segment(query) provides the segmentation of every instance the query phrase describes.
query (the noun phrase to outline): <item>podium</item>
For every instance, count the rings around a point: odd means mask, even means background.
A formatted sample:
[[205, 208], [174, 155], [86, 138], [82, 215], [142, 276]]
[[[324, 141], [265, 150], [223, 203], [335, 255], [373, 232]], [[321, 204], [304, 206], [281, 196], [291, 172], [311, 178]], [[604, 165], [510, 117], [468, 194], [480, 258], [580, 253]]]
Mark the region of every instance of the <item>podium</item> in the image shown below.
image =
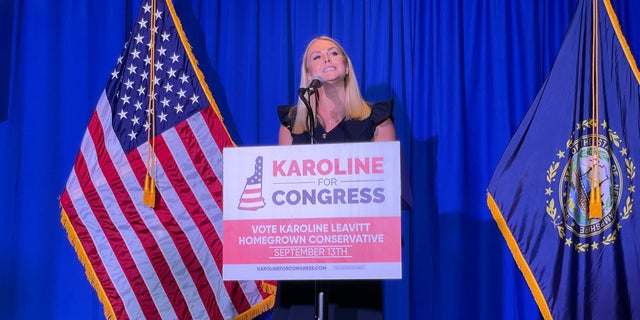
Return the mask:
[[223, 280], [320, 280], [343, 279], [401, 279], [401, 178], [400, 143], [396, 142], [380, 142], [225, 148], [223, 152]]

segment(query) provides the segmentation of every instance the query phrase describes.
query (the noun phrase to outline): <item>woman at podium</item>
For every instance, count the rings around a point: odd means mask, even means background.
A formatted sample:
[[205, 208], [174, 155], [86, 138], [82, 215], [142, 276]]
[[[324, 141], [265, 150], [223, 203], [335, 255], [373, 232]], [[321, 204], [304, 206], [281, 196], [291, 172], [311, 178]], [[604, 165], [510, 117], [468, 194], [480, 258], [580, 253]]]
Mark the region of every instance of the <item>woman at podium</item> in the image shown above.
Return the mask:
[[[351, 60], [341, 45], [331, 37], [321, 36], [311, 40], [305, 51], [301, 68], [300, 90], [297, 105], [277, 107], [281, 123], [279, 134], [279, 145], [385, 141], [395, 141], [396, 134], [392, 119], [392, 100], [374, 103], [367, 102], [362, 97]], [[293, 305], [318, 305], [318, 294], [322, 291], [324, 298], [324, 309], [329, 305], [336, 305], [341, 308], [361, 308], [382, 310], [381, 280], [334, 280], [332, 281], [281, 281], [278, 291], [278, 306], [287, 308]]]

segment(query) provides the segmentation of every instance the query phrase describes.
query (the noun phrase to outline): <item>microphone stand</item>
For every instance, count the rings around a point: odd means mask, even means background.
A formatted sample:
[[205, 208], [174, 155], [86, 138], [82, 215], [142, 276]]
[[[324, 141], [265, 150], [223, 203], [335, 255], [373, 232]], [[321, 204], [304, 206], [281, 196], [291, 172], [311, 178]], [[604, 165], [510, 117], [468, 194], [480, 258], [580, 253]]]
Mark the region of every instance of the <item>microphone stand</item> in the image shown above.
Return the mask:
[[[315, 125], [315, 117], [312, 109], [310, 105], [310, 98], [313, 94], [317, 92], [317, 90], [310, 89], [306, 88], [300, 88], [298, 91], [299, 98], [302, 100], [306, 107], [307, 111], [307, 119], [308, 131], [310, 135], [310, 144], [316, 144], [314, 133]], [[306, 92], [307, 96], [304, 96]]]
[[[314, 135], [315, 123], [315, 117], [312, 109], [310, 103], [311, 96], [317, 93], [317, 89], [311, 88], [300, 88], [298, 91], [298, 95], [305, 105], [307, 110], [307, 119], [308, 131], [310, 135], [310, 144], [316, 144], [317, 142]], [[327, 299], [324, 291], [318, 292], [318, 284], [317, 280], [314, 280], [314, 290], [317, 295], [315, 303], [315, 320], [324, 320], [328, 315], [328, 310]], [[327, 288], [319, 288], [321, 290]]]

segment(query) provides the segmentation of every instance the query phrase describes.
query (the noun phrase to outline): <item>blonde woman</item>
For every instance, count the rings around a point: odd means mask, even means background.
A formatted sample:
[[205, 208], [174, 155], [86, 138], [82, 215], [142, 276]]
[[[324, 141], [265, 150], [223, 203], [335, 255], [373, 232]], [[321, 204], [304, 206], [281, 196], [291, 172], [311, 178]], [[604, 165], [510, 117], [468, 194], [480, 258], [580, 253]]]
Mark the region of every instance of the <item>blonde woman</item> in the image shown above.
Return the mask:
[[[392, 100], [371, 104], [363, 100], [350, 58], [339, 43], [332, 38], [321, 36], [311, 40], [305, 51], [301, 68], [300, 88], [308, 88], [313, 78], [322, 78], [322, 84], [310, 98], [309, 104], [313, 114], [314, 129], [308, 127], [308, 108], [300, 98], [296, 106], [283, 106], [278, 108], [281, 125], [279, 133], [279, 145], [319, 143], [365, 142], [374, 141], [394, 141], [397, 137], [391, 117], [392, 109]], [[328, 304], [348, 308], [382, 309], [382, 289], [380, 280], [343, 280], [341, 281], [280, 281], [278, 292], [279, 307], [287, 307], [294, 305], [312, 305], [316, 303], [319, 292], [323, 292], [325, 301], [325, 310]]]
[[328, 143], [382, 141], [392, 141], [396, 139], [395, 129], [391, 118], [392, 102], [388, 101], [372, 104], [364, 101], [361, 95], [355, 73], [350, 59], [340, 44], [332, 38], [321, 36], [311, 40], [305, 51], [301, 68], [300, 88], [304, 88], [309, 86], [311, 79], [321, 77], [323, 83], [310, 100], [315, 126], [311, 131], [307, 124], [308, 111], [302, 100], [298, 99], [298, 106], [289, 106], [279, 107], [279, 113], [281, 124], [279, 135], [279, 144], [283, 145], [311, 143], [310, 131], [314, 134], [314, 143]]

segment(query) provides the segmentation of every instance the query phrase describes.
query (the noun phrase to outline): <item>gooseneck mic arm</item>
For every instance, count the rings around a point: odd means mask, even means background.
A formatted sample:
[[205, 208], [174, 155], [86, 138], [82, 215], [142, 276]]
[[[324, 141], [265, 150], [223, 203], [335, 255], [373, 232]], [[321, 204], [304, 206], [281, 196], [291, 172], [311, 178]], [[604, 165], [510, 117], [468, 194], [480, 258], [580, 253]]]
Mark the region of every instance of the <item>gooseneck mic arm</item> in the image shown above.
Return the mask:
[[310, 97], [317, 93], [318, 88], [322, 86], [324, 81], [320, 76], [316, 76], [311, 79], [308, 87], [304, 88], [299, 88], [298, 93], [299, 97], [305, 105], [307, 110], [307, 123], [308, 131], [310, 135], [310, 144], [315, 144], [316, 142], [314, 134], [315, 124], [315, 115], [310, 104]]
[[305, 88], [301, 88], [298, 92], [299, 97], [305, 105], [307, 110], [307, 123], [308, 131], [310, 135], [310, 144], [315, 144], [314, 131], [315, 126], [314, 115], [312, 111], [309, 100], [306, 96], [307, 92]]

